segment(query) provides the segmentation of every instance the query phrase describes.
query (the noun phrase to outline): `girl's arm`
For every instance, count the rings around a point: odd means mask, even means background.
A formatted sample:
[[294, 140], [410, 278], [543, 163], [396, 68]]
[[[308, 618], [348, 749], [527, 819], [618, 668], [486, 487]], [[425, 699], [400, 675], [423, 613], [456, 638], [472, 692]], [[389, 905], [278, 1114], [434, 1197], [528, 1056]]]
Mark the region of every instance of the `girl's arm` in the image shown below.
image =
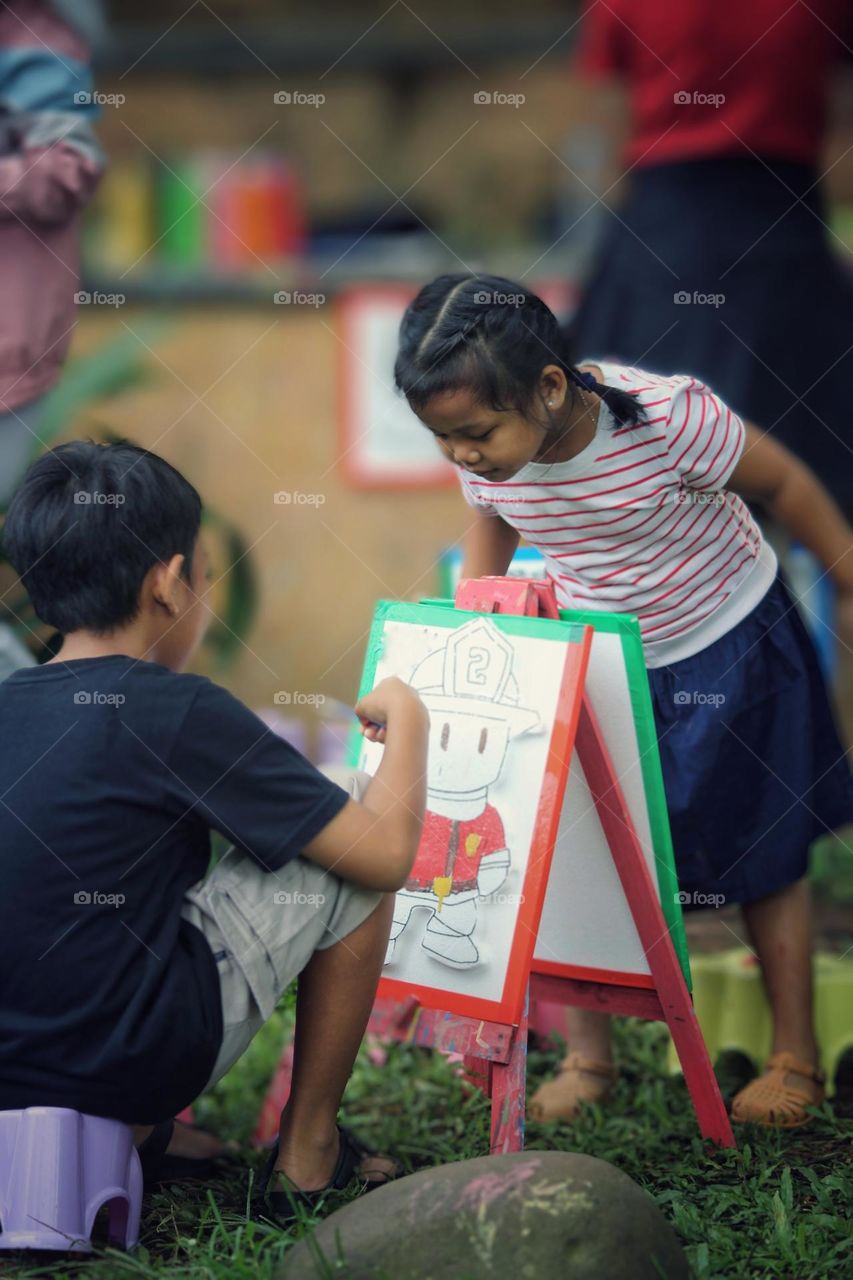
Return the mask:
[[746, 423], [746, 440], [744, 452], [725, 486], [747, 498], [759, 500], [779, 523], [818, 558], [841, 592], [853, 596], [853, 530], [838, 505], [811, 470], [785, 447], [750, 423]]
[[46, 225], [56, 225], [66, 222], [89, 201], [100, 175], [92, 160], [70, 146], [60, 143], [35, 152], [28, 151], [0, 158], [0, 220], [42, 223]]
[[59, 225], [68, 222], [91, 198], [104, 166], [103, 153], [93, 134], [87, 117], [69, 112], [23, 112], [6, 121], [16, 147], [7, 155], [0, 156], [0, 220]]
[[464, 539], [463, 546], [464, 552], [462, 578], [474, 578], [488, 576], [502, 576], [506, 573], [519, 542], [519, 533], [498, 516], [476, 510], [474, 522]]

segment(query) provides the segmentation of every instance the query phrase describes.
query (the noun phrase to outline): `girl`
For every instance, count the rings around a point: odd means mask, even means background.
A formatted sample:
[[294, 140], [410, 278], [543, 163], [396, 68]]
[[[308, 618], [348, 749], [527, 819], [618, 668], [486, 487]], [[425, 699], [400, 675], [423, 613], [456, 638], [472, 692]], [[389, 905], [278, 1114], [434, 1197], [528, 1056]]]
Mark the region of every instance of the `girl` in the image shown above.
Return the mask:
[[[442, 276], [423, 288], [403, 316], [395, 375], [397, 386], [456, 467], [473, 516], [465, 541], [464, 577], [505, 574], [521, 536], [540, 550], [561, 606], [632, 613], [639, 618], [652, 694], [680, 885], [687, 896], [715, 893], [742, 905], [747, 931], [760, 960], [773, 1016], [773, 1051], [764, 1074], [734, 1097], [733, 1118], [786, 1127], [800, 1126], [825, 1095], [812, 1019], [810, 918], [806, 880], [808, 847], [817, 836], [853, 819], [853, 784], [810, 641], [777, 570], [775, 556], [742, 498], [756, 498], [817, 556], [838, 585], [843, 618], [853, 618], [853, 531], [817, 479], [786, 449], [736, 417], [705, 385], [688, 376], [660, 377], [606, 362], [573, 367], [556, 319], [543, 301], [520, 285], [492, 276]], [[572, 1009], [568, 1015], [569, 1055], [557, 1080], [542, 1087], [530, 1104], [533, 1117], [547, 1119], [575, 1115], [580, 1101], [603, 1099], [615, 1080], [606, 1015]]]

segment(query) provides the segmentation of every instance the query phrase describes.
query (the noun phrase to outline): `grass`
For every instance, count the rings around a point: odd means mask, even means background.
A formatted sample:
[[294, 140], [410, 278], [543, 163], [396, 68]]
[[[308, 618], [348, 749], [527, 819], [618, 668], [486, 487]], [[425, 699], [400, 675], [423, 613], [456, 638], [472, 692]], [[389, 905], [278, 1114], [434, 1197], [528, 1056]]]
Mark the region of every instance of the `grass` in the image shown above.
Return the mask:
[[[739, 1152], [718, 1151], [700, 1141], [683, 1081], [665, 1072], [665, 1031], [658, 1025], [619, 1020], [615, 1043], [622, 1073], [615, 1098], [606, 1108], [592, 1107], [573, 1126], [528, 1127], [529, 1148], [578, 1151], [611, 1161], [634, 1179], [651, 1195], [683, 1241], [697, 1280], [838, 1280], [853, 1275], [853, 1118], [853, 1107], [824, 1104], [811, 1128], [795, 1133], [739, 1129]], [[250, 1172], [263, 1162], [262, 1153], [249, 1153], [229, 1177], [209, 1186], [169, 1186], [145, 1198], [141, 1246], [130, 1255], [112, 1249], [87, 1260], [66, 1261], [60, 1256], [9, 1255], [0, 1265], [0, 1275], [23, 1280], [113, 1280], [167, 1276], [190, 1280], [272, 1280], [294, 1239], [247, 1217]], [[485, 1154], [488, 1147], [488, 1103], [480, 1094], [467, 1094], [458, 1075], [440, 1055], [393, 1044], [383, 1066], [362, 1051], [345, 1102], [346, 1119], [365, 1139], [400, 1158], [409, 1170]], [[288, 1008], [275, 1015], [238, 1066], [197, 1106], [197, 1119], [226, 1137], [248, 1142], [262, 1096], [292, 1018]], [[553, 1070], [558, 1054], [532, 1051], [529, 1058], [530, 1087]], [[721, 1082], [726, 1093], [743, 1082], [732, 1074]]]

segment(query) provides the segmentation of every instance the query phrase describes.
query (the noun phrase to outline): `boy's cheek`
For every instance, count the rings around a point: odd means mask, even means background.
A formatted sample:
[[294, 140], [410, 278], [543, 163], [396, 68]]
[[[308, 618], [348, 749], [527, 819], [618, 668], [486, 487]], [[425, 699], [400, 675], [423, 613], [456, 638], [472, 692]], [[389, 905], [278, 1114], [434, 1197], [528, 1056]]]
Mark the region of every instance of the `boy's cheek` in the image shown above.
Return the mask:
[[205, 605], [200, 605], [199, 609], [201, 616], [197, 632], [197, 643], [201, 643], [205, 636], [213, 620], [211, 610]]

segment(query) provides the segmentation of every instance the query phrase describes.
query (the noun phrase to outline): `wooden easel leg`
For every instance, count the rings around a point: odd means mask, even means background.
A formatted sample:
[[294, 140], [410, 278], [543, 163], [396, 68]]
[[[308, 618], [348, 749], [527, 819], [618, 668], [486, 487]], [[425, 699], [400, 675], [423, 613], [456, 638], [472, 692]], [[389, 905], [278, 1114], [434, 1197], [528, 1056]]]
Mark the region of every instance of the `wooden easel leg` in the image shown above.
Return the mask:
[[666, 1021], [677, 1050], [686, 1085], [694, 1107], [700, 1131], [703, 1137], [725, 1147], [735, 1148], [736, 1144], [727, 1113], [692, 1003], [685, 989], [686, 1009], [683, 1005], [681, 1013], [665, 1009], [668, 1015]]
[[491, 1098], [492, 1092], [492, 1083], [491, 1064], [488, 1060], [465, 1054], [463, 1061], [463, 1078], [467, 1085], [477, 1088]]
[[525, 1000], [520, 1022], [514, 1033], [507, 1063], [491, 1062], [491, 1131], [490, 1154], [501, 1154], [522, 1151], [524, 1142], [524, 1123], [526, 1100], [526, 1076], [528, 1020], [528, 995]]
[[584, 699], [579, 720], [576, 745], [579, 758], [653, 977], [663, 1014], [675, 1043], [702, 1135], [728, 1148], [737, 1146], [696, 1016], [649, 870], [604, 739], [588, 701]]

